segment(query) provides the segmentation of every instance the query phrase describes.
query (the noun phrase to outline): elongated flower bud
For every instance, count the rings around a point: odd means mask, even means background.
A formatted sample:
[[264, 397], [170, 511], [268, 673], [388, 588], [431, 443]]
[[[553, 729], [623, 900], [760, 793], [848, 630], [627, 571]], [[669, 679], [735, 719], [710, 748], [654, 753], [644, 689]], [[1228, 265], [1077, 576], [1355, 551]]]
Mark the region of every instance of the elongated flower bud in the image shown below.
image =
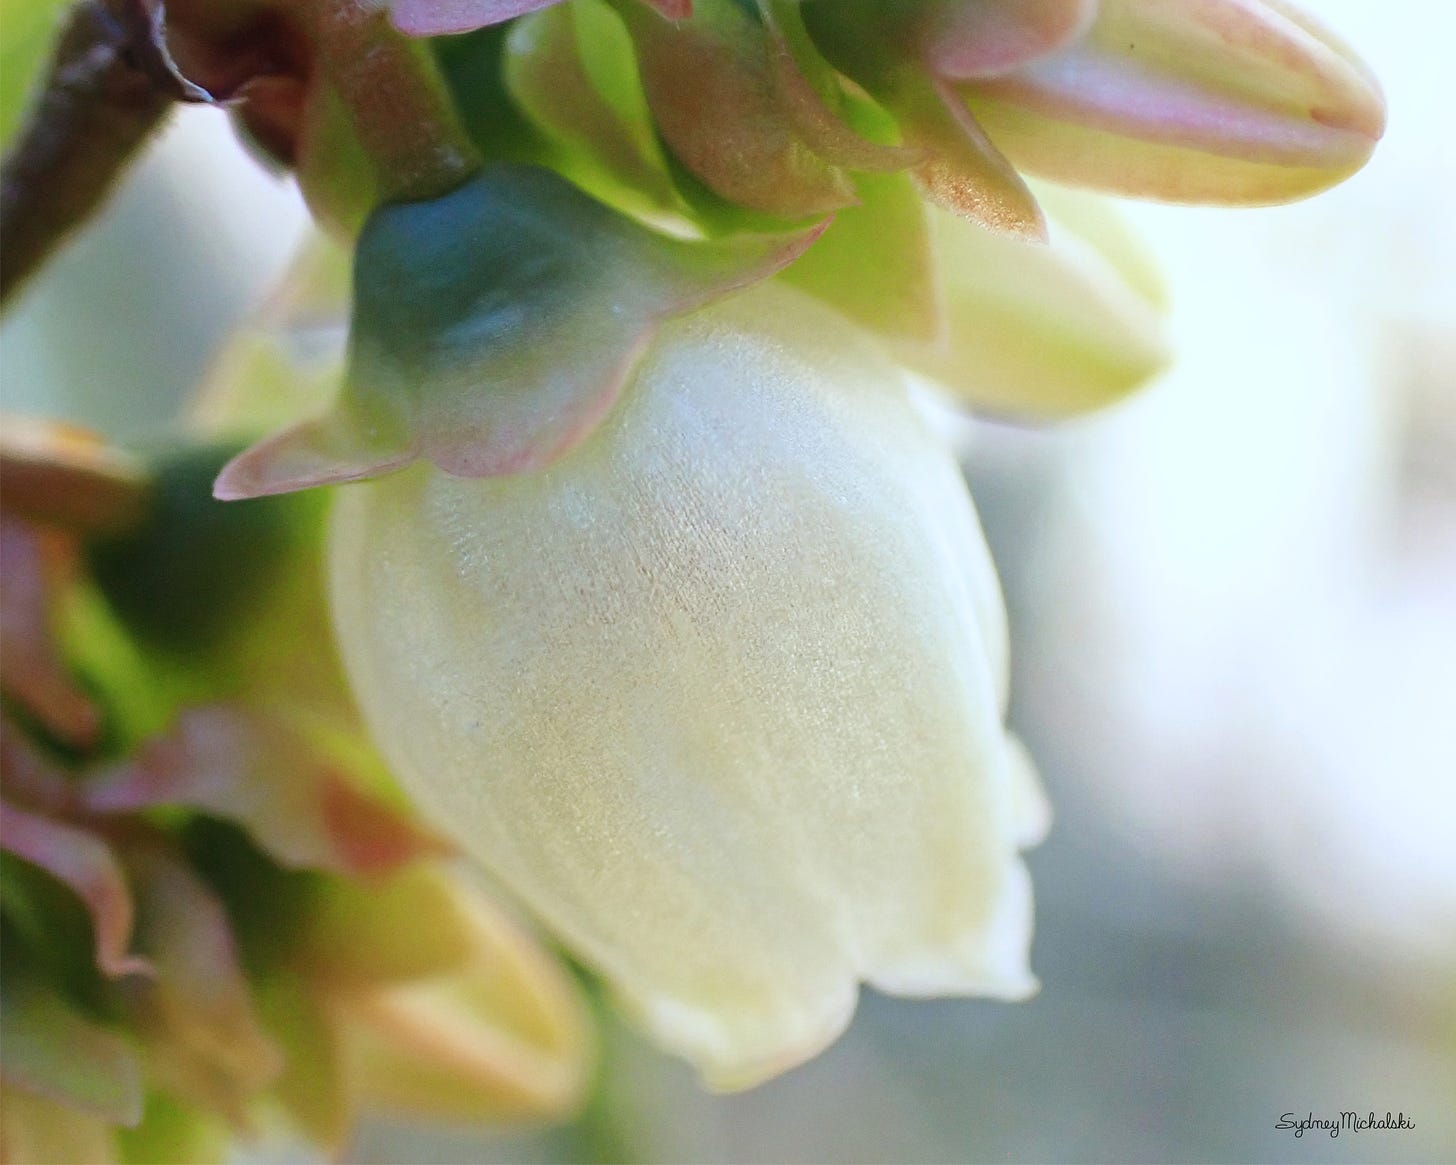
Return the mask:
[[1045, 825], [1031, 770], [1002, 725], [1006, 663], [1005, 623], [990, 561], [956, 465], [914, 414], [897, 371], [838, 318], [788, 289], [766, 286], [665, 326], [611, 415], [582, 447], [537, 473], [467, 481], [425, 465], [340, 491], [330, 567], [337, 627], [362, 709], [397, 772], [436, 820], [597, 969], [656, 1039], [692, 1060], [714, 1087], [746, 1087], [812, 1056], [847, 1024], [861, 980], [895, 993], [1024, 996], [1035, 987], [1026, 965], [1031, 894], [1017, 854]]
[[1101, 0], [1091, 31], [1062, 50], [1003, 73], [965, 82], [957, 87], [992, 140], [1017, 165], [1045, 177], [1119, 193], [1182, 202], [1252, 204], [1281, 202], [1315, 193], [1355, 173], [1369, 157], [1384, 129], [1384, 104], [1377, 81], [1351, 51], [1304, 13], [1278, 0]]

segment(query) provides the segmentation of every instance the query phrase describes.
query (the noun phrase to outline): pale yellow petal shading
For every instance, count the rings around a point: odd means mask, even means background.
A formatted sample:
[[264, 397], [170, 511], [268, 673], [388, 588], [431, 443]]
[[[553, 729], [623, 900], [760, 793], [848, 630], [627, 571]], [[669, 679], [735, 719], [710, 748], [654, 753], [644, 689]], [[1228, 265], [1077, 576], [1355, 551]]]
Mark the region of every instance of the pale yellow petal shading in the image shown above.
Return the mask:
[[436, 820], [596, 968], [657, 1040], [694, 1061], [712, 1087], [746, 1088], [815, 1054], [847, 1024], [861, 980], [907, 994], [958, 993], [1020, 997], [1035, 988], [1025, 965], [1031, 906], [1017, 854], [1018, 796], [1002, 720], [1005, 621], [978, 525], [956, 465], [914, 413], [897, 370], [837, 317], [788, 289], [763, 287], [667, 327], [616, 410], [586, 445], [544, 472], [469, 482], [423, 467], [339, 493], [333, 541], [333, 594], [347, 664], [370, 725], [397, 772]]

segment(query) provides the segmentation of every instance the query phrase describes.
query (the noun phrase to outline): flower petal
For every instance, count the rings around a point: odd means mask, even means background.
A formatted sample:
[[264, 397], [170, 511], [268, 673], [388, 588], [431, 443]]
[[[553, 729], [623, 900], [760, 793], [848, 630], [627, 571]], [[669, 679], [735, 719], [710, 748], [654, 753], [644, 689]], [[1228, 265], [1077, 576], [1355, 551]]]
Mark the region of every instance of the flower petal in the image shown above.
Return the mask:
[[341, 493], [335, 512], [333, 571], [336, 616], [356, 693], [394, 769], [441, 824], [598, 969], [656, 1038], [693, 1060], [715, 1087], [746, 1087], [815, 1054], [849, 1021], [859, 979], [900, 991], [1022, 995], [1034, 987], [1024, 964], [1030, 905], [1017, 861], [1018, 795], [1000, 713], [1005, 625], [983, 541], [956, 465], [920, 422], [893, 368], [837, 317], [787, 289], [767, 286], [671, 325], [596, 438], [553, 467], [525, 477], [468, 482], [420, 469]]
[[64, 814], [74, 811], [78, 801], [76, 785], [69, 775], [37, 749], [8, 717], [0, 716], [0, 776], [5, 797], [17, 806], [50, 814]]
[[822, 228], [796, 234], [688, 242], [657, 235], [587, 197], [548, 170], [500, 164], [440, 200], [381, 207], [358, 244], [349, 372], [341, 401], [332, 413], [255, 446], [230, 462], [216, 481], [216, 496], [229, 500], [377, 476], [424, 456], [450, 473], [470, 477], [518, 473], [541, 467], [580, 443], [610, 408], [660, 322], [766, 277], [797, 257]]
[[[0, 691], [62, 740], [81, 748], [94, 744], [101, 730], [101, 713], [93, 701], [74, 681], [60, 655], [53, 631], [53, 594], [57, 564], [47, 549], [55, 550], [54, 538], [48, 540], [36, 528], [5, 515], [0, 516], [0, 652], [4, 659]], [[60, 557], [71, 559], [73, 555], [63, 553]]]
[[[396, 27], [408, 35], [420, 37], [437, 36], [468, 32], [483, 27], [504, 22], [557, 4], [560, 0], [392, 0], [390, 7], [392, 20]], [[684, 20], [692, 15], [692, 0], [642, 0], [668, 20]]]
[[66, 424], [29, 417], [6, 416], [0, 432], [0, 486], [9, 515], [86, 533], [103, 533], [124, 530], [139, 517], [145, 505], [148, 483], [145, 468], [134, 459], [105, 444], [94, 433]]
[[1046, 177], [1125, 194], [1169, 200], [1259, 204], [1300, 197], [1331, 185], [1363, 166], [1384, 129], [1384, 102], [1368, 71], [1310, 21], [1260, 0], [1201, 0], [1171, 5], [1152, 0], [1104, 0], [1091, 33], [1075, 46], [1006, 75], [969, 84], [961, 91], [988, 134], [1018, 165]]

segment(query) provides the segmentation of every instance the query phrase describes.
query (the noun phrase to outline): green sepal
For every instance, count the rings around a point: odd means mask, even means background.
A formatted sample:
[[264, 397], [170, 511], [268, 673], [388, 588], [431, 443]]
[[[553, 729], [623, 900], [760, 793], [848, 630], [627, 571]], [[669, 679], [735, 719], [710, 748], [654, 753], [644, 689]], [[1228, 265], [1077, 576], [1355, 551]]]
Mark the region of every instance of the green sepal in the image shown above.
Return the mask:
[[521, 18], [512, 24], [504, 46], [503, 79], [516, 106], [554, 148], [552, 167], [586, 191], [626, 213], [643, 217], [692, 218], [692, 209], [674, 184], [667, 156], [657, 136], [639, 74], [635, 50], [624, 22], [604, 0], [580, 0]]
[[679, 24], [669, 23], [629, 2], [618, 5], [635, 43], [644, 89], [658, 131], [679, 161], [711, 190], [734, 204], [786, 219], [829, 213], [855, 203], [854, 189], [845, 170], [822, 157], [800, 131], [794, 115], [795, 104], [784, 93], [769, 40], [756, 14], [746, 11], [732, 0], [698, 0], [692, 20]]
[[[838, 212], [820, 240], [782, 274], [783, 279], [827, 302], [850, 319], [874, 331], [896, 339], [933, 340], [943, 332], [943, 308], [935, 255], [925, 206], [911, 177], [901, 172], [861, 172], [854, 178], [860, 204]], [[896, 132], [891, 118], [865, 98], [844, 99], [839, 112], [858, 140], [878, 142], [890, 139]]]
[[[1046, 226], [1035, 199], [1016, 170], [981, 128], [950, 81], [933, 73], [925, 61], [923, 18], [966, 8], [979, 12], [992, 6], [979, 0], [959, 0], [946, 6], [923, 0], [902, 7], [878, 4], [873, 0], [845, 0], [839, 5], [809, 5], [804, 14], [815, 40], [835, 66], [860, 85], [896, 119], [905, 145], [919, 152], [920, 160], [909, 168], [926, 199], [994, 230], [1044, 240]], [[1011, 11], [1017, 6], [1004, 3], [996, 7]]]
[[763, 279], [795, 260], [822, 230], [822, 226], [788, 234], [692, 242], [660, 235], [601, 205], [549, 170], [497, 164], [445, 196], [426, 202], [385, 205], [375, 212], [360, 239], [354, 269], [354, 304], [345, 387], [331, 411], [255, 445], [228, 464], [214, 485], [217, 498], [241, 499], [379, 476], [423, 459], [457, 476], [478, 477], [527, 472], [552, 462], [586, 439], [616, 400], [661, 323]]

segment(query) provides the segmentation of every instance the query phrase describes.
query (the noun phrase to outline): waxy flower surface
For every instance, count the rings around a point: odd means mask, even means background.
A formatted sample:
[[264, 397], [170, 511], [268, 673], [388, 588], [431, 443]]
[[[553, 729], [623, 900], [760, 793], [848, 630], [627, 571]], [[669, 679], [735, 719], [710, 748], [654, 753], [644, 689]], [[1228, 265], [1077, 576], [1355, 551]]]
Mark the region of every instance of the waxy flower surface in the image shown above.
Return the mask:
[[692, 1058], [716, 1086], [747, 1086], [816, 1052], [847, 1024], [860, 980], [900, 994], [982, 993], [1017, 999], [1029, 992], [1030, 889], [1016, 852], [1043, 828], [1034, 777], [1003, 729], [1007, 636], [992, 568], [957, 466], [913, 411], [898, 371], [835, 316], [795, 292], [764, 288], [670, 326], [644, 360], [618, 408], [585, 445], [544, 472], [475, 482], [422, 467], [341, 494], [331, 552], [336, 620], [361, 704], [396, 768], [440, 823], [575, 946], [662, 1042]]

